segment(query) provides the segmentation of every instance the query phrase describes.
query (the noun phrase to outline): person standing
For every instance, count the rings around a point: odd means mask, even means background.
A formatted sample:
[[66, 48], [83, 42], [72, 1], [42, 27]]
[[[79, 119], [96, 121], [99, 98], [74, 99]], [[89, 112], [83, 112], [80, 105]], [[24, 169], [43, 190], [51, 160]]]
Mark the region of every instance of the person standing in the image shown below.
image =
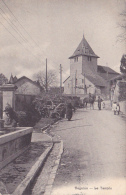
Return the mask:
[[99, 95], [98, 98], [98, 109], [101, 110], [101, 102], [103, 101], [100, 97]]
[[69, 122], [71, 120], [73, 112], [72, 111], [73, 107], [71, 102], [69, 100], [66, 105], [66, 117], [68, 120]]

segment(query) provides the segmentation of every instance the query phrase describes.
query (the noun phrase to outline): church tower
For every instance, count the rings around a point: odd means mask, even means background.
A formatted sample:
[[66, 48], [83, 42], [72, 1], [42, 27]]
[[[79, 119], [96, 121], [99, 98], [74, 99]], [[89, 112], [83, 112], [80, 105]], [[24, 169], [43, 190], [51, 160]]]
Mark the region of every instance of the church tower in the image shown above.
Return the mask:
[[83, 34], [83, 37], [80, 43], [75, 51], [71, 57], [69, 57], [70, 61], [70, 77], [72, 78], [76, 75], [74, 74], [78, 75], [83, 74], [88, 75], [92, 75], [92, 71], [93, 72], [97, 73], [97, 59], [99, 58], [94, 52], [86, 40]]

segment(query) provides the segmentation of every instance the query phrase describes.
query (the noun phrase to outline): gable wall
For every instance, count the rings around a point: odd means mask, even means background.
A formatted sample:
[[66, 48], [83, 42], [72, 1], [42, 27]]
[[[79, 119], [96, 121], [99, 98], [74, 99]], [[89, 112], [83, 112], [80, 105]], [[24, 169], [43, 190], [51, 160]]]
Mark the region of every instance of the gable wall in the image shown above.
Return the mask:
[[26, 81], [24, 83], [24, 79], [23, 81], [19, 83], [21, 84], [20, 86], [18, 82], [17, 84], [16, 84], [18, 88], [16, 91], [16, 94], [23, 94], [32, 95], [36, 95], [40, 94], [40, 88], [36, 86], [30, 82]]

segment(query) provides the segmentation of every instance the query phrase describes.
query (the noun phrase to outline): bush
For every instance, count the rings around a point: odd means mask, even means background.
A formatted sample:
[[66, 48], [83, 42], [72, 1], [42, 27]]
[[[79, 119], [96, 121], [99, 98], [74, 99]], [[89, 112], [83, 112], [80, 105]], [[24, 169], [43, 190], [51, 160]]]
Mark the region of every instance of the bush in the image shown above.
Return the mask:
[[126, 81], [123, 81], [119, 82], [118, 87], [119, 85], [119, 101], [122, 101], [126, 100]]
[[18, 118], [18, 120], [19, 126], [24, 127], [33, 126], [40, 120], [40, 116], [38, 112], [35, 110], [31, 110], [27, 111], [19, 111], [17, 112]]

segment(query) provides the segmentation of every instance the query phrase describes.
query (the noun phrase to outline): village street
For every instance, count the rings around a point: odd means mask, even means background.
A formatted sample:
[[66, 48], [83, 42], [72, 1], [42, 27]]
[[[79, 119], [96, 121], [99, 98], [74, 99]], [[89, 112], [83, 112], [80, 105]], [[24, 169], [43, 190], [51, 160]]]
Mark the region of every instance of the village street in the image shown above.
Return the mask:
[[120, 116], [112, 114], [114, 113], [110, 110], [103, 110], [99, 111], [97, 108], [94, 110], [86, 109], [88, 110], [82, 108], [77, 110], [73, 117], [71, 121], [64, 119], [54, 126], [51, 131], [60, 136], [61, 140], [63, 140], [64, 146], [64, 150], [57, 173], [55, 179], [53, 186], [52, 195], [88, 195], [86, 194], [95, 195], [111, 195], [109, 194], [118, 195], [122, 195], [126, 194], [126, 142], [126, 131], [125, 120]]

